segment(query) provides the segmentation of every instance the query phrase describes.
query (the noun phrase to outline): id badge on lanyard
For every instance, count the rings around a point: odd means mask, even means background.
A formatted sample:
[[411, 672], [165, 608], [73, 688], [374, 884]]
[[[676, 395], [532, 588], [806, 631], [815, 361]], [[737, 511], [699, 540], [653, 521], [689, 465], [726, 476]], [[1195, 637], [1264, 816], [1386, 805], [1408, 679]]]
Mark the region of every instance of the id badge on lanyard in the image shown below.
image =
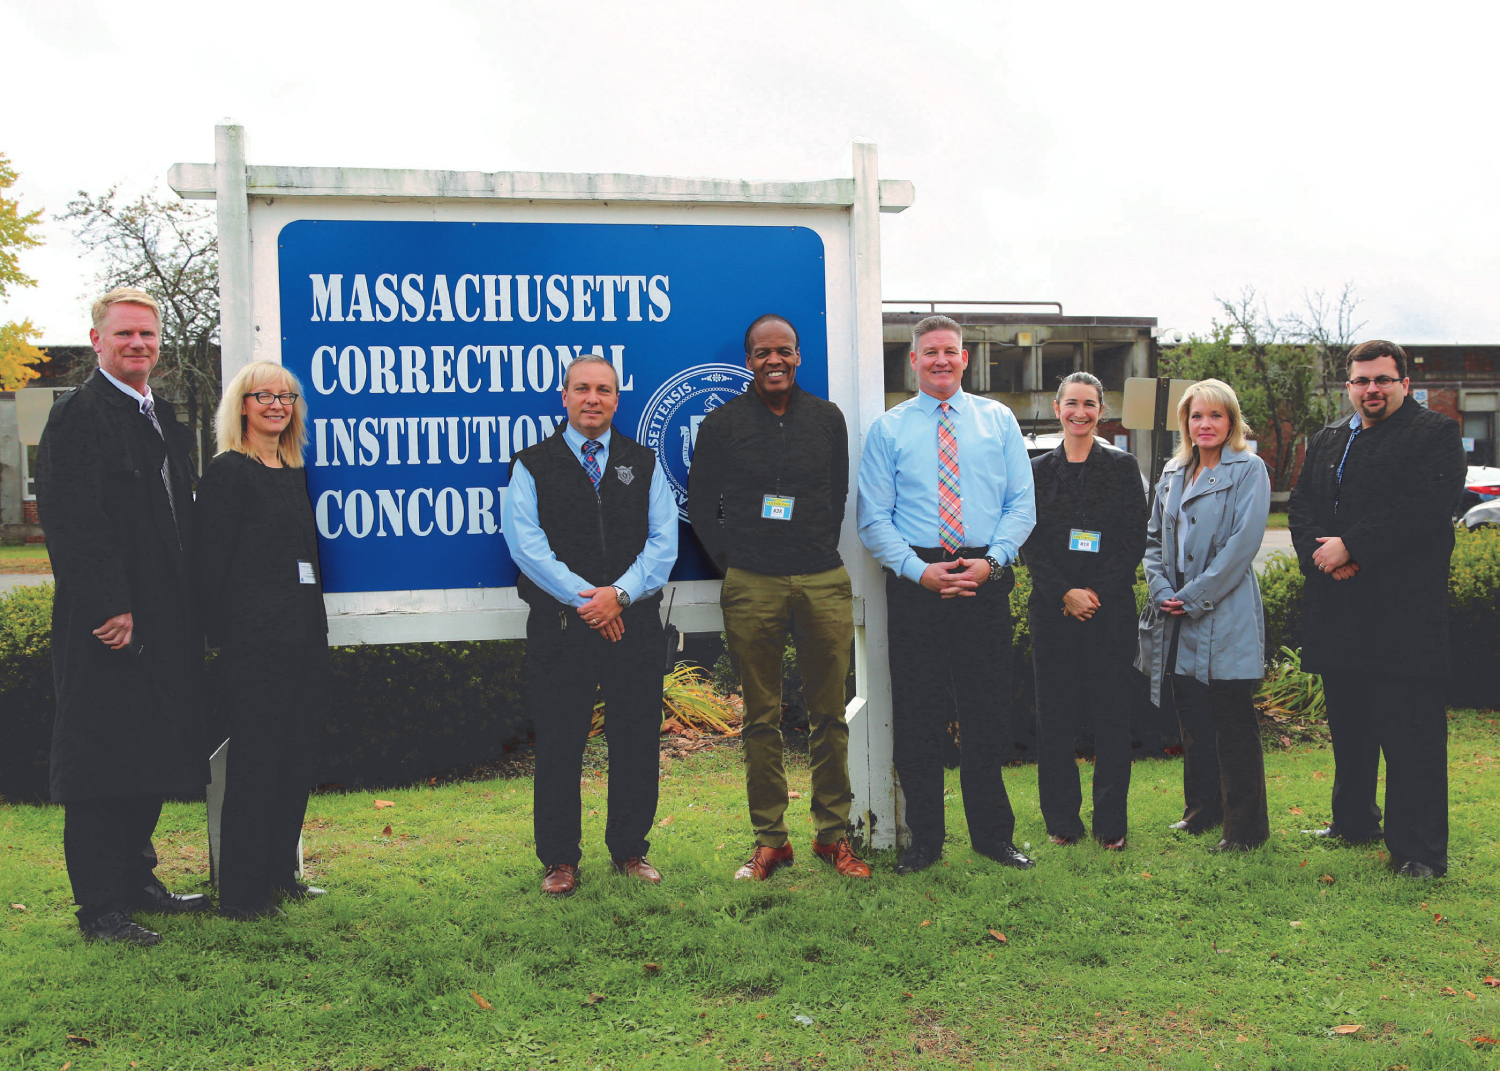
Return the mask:
[[761, 518], [771, 520], [788, 521], [792, 519], [795, 499], [791, 497], [784, 497], [772, 495], [764, 495]]
[[1098, 553], [1100, 549], [1101, 532], [1072, 528], [1069, 535], [1069, 550], [1093, 553]]

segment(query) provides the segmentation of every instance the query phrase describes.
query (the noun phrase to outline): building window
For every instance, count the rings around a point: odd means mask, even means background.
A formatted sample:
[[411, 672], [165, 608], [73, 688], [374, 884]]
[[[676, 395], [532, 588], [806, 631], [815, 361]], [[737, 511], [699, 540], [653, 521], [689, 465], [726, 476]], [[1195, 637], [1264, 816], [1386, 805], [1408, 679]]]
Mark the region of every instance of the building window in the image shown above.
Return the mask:
[[1466, 441], [1465, 446], [1473, 446], [1467, 453], [1468, 464], [1480, 466], [1496, 466], [1495, 419], [1496, 414], [1488, 412], [1477, 413], [1463, 413], [1462, 418], [1462, 435]]
[[33, 501], [35, 497], [35, 478], [34, 474], [38, 447], [34, 445], [24, 447], [23, 454], [21, 478], [22, 494], [23, 501]]

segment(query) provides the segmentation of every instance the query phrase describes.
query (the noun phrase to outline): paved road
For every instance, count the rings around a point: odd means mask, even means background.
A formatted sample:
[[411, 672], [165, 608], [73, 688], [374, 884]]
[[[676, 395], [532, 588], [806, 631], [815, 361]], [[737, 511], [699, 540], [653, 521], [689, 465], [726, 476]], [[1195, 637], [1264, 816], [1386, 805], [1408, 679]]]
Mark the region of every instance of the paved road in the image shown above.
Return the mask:
[[0, 595], [15, 587], [34, 585], [52, 581], [53, 577], [49, 574], [0, 574]]

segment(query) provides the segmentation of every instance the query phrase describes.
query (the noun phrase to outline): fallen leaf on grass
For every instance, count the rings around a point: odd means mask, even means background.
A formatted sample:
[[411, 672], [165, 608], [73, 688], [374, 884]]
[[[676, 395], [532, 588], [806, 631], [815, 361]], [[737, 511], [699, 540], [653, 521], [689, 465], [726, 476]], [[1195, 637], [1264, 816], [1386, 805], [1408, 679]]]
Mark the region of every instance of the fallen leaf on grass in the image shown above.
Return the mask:
[[438, 780], [434, 777], [430, 777], [427, 783], [430, 786], [436, 786]]
[[1324, 780], [1326, 775], [1321, 771], [1313, 771], [1313, 779], [1318, 781]]
[[665, 827], [672, 823], [674, 816], [669, 814], [668, 816], [658, 823], [659, 827]]
[[1244, 1043], [1248, 1041], [1248, 1038], [1242, 1034], [1237, 1036], [1236, 1041], [1238, 1043]]
[[1308, 860], [1305, 859], [1298, 865], [1305, 868], [1308, 864]]
[[66, 1042], [79, 1044], [88, 1047], [96, 1047], [96, 1042], [84, 1036], [66, 1034]]
[[1001, 932], [995, 929], [991, 929], [987, 932], [996, 940], [1001, 943], [1008, 943], [1006, 936]]
[[1473, 1038], [1470, 1043], [1471, 1045], [1500, 1046], [1500, 1040], [1480, 1035]]
[[11, 908], [21, 911], [26, 911], [27, 909], [24, 904], [16, 903], [11, 903]]
[[1319, 881], [1326, 884], [1331, 885], [1335, 883], [1335, 878], [1330, 874], [1325, 874], [1319, 878]]
[[715, 850], [718, 851], [724, 849], [724, 843], [721, 843], [716, 846]]
[[389, 801], [376, 799], [373, 803], [376, 810], [395, 806], [394, 801]]
[[1359, 1031], [1363, 1028], [1362, 1024], [1346, 1024], [1333, 1027], [1332, 1032], [1337, 1035], [1350, 1035]]
[[644, 970], [649, 973], [657, 973], [660, 969], [660, 964], [649, 962], [643, 965]]
[[476, 991], [471, 991], [471, 996], [477, 1004], [483, 1010], [493, 1010], [493, 1005], [486, 999]]
[[1303, 926], [1303, 921], [1292, 921], [1288, 924], [1294, 928], [1299, 928]]
[[1463, 990], [1464, 994], [1468, 999], [1472, 1000], [1476, 1000], [1477, 998], [1476, 994], [1468, 990]]
[[931, 920], [923, 920], [920, 924], [919, 928], [926, 927], [931, 924]]
[[61, 1067], [60, 1071], [69, 1071], [72, 1065], [71, 1061], [67, 1061]]
[[1291, 814], [1297, 815], [1301, 815], [1305, 812], [1299, 807], [1293, 806], [1288, 809]]
[[1457, 991], [1451, 987], [1445, 986], [1439, 991], [1444, 995], [1455, 996], [1457, 995]]
[[1153, 876], [1149, 871], [1144, 871], [1140, 874], [1142, 878], [1149, 879], [1153, 878]]
[[1482, 984], [1493, 988], [1500, 988], [1500, 979], [1493, 976], [1488, 976], [1483, 980]]
[[592, 809], [587, 813], [591, 816], [598, 816], [599, 812], [597, 809]]
[[392, 836], [392, 828], [389, 824], [384, 827], [381, 835], [388, 838]]
[[596, 1004], [605, 1000], [606, 999], [604, 995], [596, 993], [591, 993], [585, 1001], [581, 1002], [584, 1006]]
[[803, 798], [803, 796], [800, 792], [794, 791], [788, 791], [788, 800], [795, 800]]

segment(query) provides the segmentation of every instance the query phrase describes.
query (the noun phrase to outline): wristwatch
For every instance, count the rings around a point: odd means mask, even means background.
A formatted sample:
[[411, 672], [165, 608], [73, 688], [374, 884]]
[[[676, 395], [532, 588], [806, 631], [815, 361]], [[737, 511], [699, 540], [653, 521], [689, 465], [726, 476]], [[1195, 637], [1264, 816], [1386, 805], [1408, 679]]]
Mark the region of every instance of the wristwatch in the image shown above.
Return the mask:
[[631, 605], [632, 599], [626, 590], [620, 586], [616, 585], [612, 587], [617, 596], [617, 600], [619, 605], [622, 609], [627, 608]]
[[989, 564], [991, 571], [990, 575], [988, 579], [995, 579], [1004, 568], [994, 556], [986, 554], [984, 559]]

